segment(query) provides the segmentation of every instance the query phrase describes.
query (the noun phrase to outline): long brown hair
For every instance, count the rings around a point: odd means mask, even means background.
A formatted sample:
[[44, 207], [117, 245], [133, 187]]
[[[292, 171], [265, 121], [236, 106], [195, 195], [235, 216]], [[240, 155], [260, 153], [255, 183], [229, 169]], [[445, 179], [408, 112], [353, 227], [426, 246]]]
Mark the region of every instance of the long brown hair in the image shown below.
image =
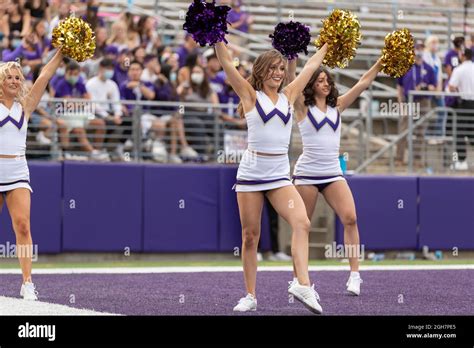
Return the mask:
[[[272, 49], [260, 55], [255, 61], [253, 67], [252, 72], [250, 76], [247, 80], [253, 88], [257, 91], [263, 90], [263, 83], [273, 62], [277, 59], [287, 64], [287, 60], [278, 50]], [[242, 119], [244, 116], [244, 112], [242, 102], [240, 102], [237, 108], [237, 112]], [[285, 77], [282, 82], [278, 90], [279, 93], [285, 85], [287, 80], [287, 76], [285, 73]]]
[[320, 66], [312, 76], [310, 80], [303, 90], [304, 100], [304, 104], [307, 106], [315, 106], [315, 92], [313, 87], [318, 78], [321, 73], [325, 73], [327, 77], [330, 90], [329, 94], [326, 98], [326, 102], [328, 106], [334, 107], [337, 105], [337, 101], [339, 94], [333, 78], [330, 74], [328, 70]]

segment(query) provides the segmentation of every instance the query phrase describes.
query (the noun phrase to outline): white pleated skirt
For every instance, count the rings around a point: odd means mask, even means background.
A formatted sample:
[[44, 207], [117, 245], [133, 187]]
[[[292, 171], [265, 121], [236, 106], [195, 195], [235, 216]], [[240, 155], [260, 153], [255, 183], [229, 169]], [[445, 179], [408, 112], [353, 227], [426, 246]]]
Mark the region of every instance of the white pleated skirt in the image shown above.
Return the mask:
[[19, 188], [25, 188], [33, 192], [30, 183], [30, 179], [29, 170], [25, 156], [20, 156], [13, 158], [0, 158], [0, 192], [7, 192]]
[[308, 152], [303, 152], [298, 159], [295, 166], [292, 179], [295, 185], [312, 185], [328, 183], [341, 180], [345, 182], [338, 158], [333, 156], [318, 155]]
[[236, 192], [246, 192], [265, 191], [292, 185], [290, 178], [290, 165], [288, 155], [284, 154], [275, 156], [264, 156], [258, 155], [254, 152], [246, 150], [242, 157], [238, 168], [236, 185], [234, 187]]

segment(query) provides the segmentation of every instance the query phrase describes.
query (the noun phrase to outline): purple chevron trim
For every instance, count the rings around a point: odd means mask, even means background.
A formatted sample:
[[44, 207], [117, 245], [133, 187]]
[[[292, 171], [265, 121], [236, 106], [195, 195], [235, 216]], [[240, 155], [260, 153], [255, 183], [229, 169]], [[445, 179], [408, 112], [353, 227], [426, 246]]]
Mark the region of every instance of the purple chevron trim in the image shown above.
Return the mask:
[[19, 130], [22, 128], [24, 121], [24, 113], [22, 110], [22, 114], [20, 119], [19, 122], [18, 122], [10, 116], [8, 116], [0, 122], [0, 127], [3, 127], [6, 123], [10, 122], [14, 124]]
[[268, 114], [265, 113], [258, 100], [256, 102], [256, 108], [258, 112], [264, 123], [265, 123], [270, 120], [273, 116], [278, 115], [286, 125], [288, 122], [291, 116], [291, 112], [290, 105], [288, 105], [288, 114], [285, 116], [281, 111], [276, 108], [275, 108]]
[[318, 132], [326, 123], [328, 124], [332, 127], [334, 131], [336, 131], [339, 125], [340, 121], [340, 115], [338, 110], [337, 113], [337, 118], [335, 123], [332, 122], [329, 118], [325, 116], [323, 120], [319, 123], [316, 120], [308, 108], [308, 112], [307, 115], [309, 119], [313, 125], [316, 129]]

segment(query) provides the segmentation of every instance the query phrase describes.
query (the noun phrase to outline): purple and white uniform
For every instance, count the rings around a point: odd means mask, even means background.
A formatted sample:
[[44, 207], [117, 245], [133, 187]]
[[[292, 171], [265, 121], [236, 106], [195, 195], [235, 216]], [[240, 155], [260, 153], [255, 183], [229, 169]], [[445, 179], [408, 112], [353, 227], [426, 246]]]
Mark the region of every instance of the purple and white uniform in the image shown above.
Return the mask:
[[21, 103], [15, 102], [10, 110], [2, 103], [0, 103], [0, 155], [12, 155], [17, 157], [11, 158], [0, 158], [0, 192], [6, 192], [18, 188], [26, 188], [32, 191], [29, 182], [29, 171], [25, 155], [26, 147], [26, 141], [28, 121], [25, 116]]
[[298, 123], [303, 145], [303, 152], [298, 159], [294, 169], [293, 177], [295, 185], [320, 185], [344, 179], [340, 165], [339, 156], [341, 129], [341, 118], [338, 109], [327, 105], [327, 111], [324, 113], [315, 106], [309, 107], [306, 117]]
[[[237, 174], [237, 180], [235, 188], [237, 192], [265, 191], [285, 186], [292, 185], [290, 178], [290, 167], [288, 155], [288, 151], [291, 134], [292, 124], [292, 115], [293, 111], [285, 94], [279, 92], [277, 104], [273, 104], [272, 100], [263, 91], [256, 91], [256, 104], [254, 108], [245, 115], [248, 128], [248, 147], [241, 159]], [[257, 155], [255, 152], [274, 154], [279, 156], [269, 156]]]

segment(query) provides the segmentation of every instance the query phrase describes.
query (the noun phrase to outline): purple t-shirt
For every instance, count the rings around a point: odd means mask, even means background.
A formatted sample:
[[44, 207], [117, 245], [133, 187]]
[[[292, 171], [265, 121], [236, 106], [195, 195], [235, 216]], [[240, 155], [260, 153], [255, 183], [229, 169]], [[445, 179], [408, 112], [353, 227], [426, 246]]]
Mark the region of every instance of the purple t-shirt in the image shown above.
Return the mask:
[[[412, 67], [406, 74], [398, 79], [398, 84], [403, 87], [404, 93], [405, 98], [408, 98], [408, 92], [415, 89], [415, 87], [423, 83], [427, 85], [431, 85], [436, 86], [437, 82], [435, 76], [434, 70], [427, 63], [423, 62], [421, 65], [415, 64]], [[424, 97], [414, 97], [414, 100], [418, 100]]]
[[34, 51], [30, 51], [23, 47], [23, 45], [19, 45], [14, 51], [6, 49], [2, 52], [2, 60], [5, 62], [10, 61], [14, 61], [18, 58], [24, 58], [22, 59], [32, 60], [41, 59], [42, 55], [42, 51], [39, 45], [35, 45], [35, 49]]
[[87, 92], [85, 84], [80, 79], [75, 85], [71, 85], [63, 76], [56, 84], [55, 93], [55, 98], [69, 97], [76, 98], [82, 98]]
[[444, 66], [448, 66], [448, 65], [454, 68], [460, 64], [459, 56], [458, 52], [453, 49], [452, 49], [447, 52], [447, 53], [444, 60]]
[[112, 80], [116, 82], [119, 87], [123, 82], [128, 80], [128, 71], [121, 68], [120, 64], [117, 64], [114, 69], [114, 76], [113, 74]]
[[223, 89], [219, 94], [218, 92], [219, 103], [222, 104], [227, 104], [232, 103], [234, 107], [229, 107], [222, 109], [224, 112], [235, 117], [237, 112], [237, 107], [240, 102], [240, 98], [239, 97], [234, 91], [231, 86], [229, 86], [225, 85]]
[[225, 84], [225, 76], [222, 76], [224, 75], [219, 73], [214, 76], [214, 77], [209, 79], [210, 85], [210, 86], [214, 92], [218, 94], [222, 92], [224, 88]]
[[[244, 11], [242, 11], [238, 12], [233, 9], [229, 12], [227, 19], [231, 24], [235, 23], [244, 18], [248, 17], [248, 13]], [[243, 32], [248, 33], [249, 29], [249, 27], [245, 19], [240, 28], [234, 28]]]
[[[149, 100], [145, 98], [141, 92], [138, 87], [134, 89], [126, 87], [129, 81], [127, 80], [121, 83], [119, 88], [120, 92], [120, 98], [123, 100]], [[156, 93], [155, 87], [154, 86], [151, 82], [145, 81], [141, 81], [142, 84], [146, 87], [152, 90]], [[130, 104], [126, 104], [127, 109], [130, 111], [134, 109], [134, 105]], [[151, 111], [151, 107], [146, 105], [143, 106], [143, 110]]]

